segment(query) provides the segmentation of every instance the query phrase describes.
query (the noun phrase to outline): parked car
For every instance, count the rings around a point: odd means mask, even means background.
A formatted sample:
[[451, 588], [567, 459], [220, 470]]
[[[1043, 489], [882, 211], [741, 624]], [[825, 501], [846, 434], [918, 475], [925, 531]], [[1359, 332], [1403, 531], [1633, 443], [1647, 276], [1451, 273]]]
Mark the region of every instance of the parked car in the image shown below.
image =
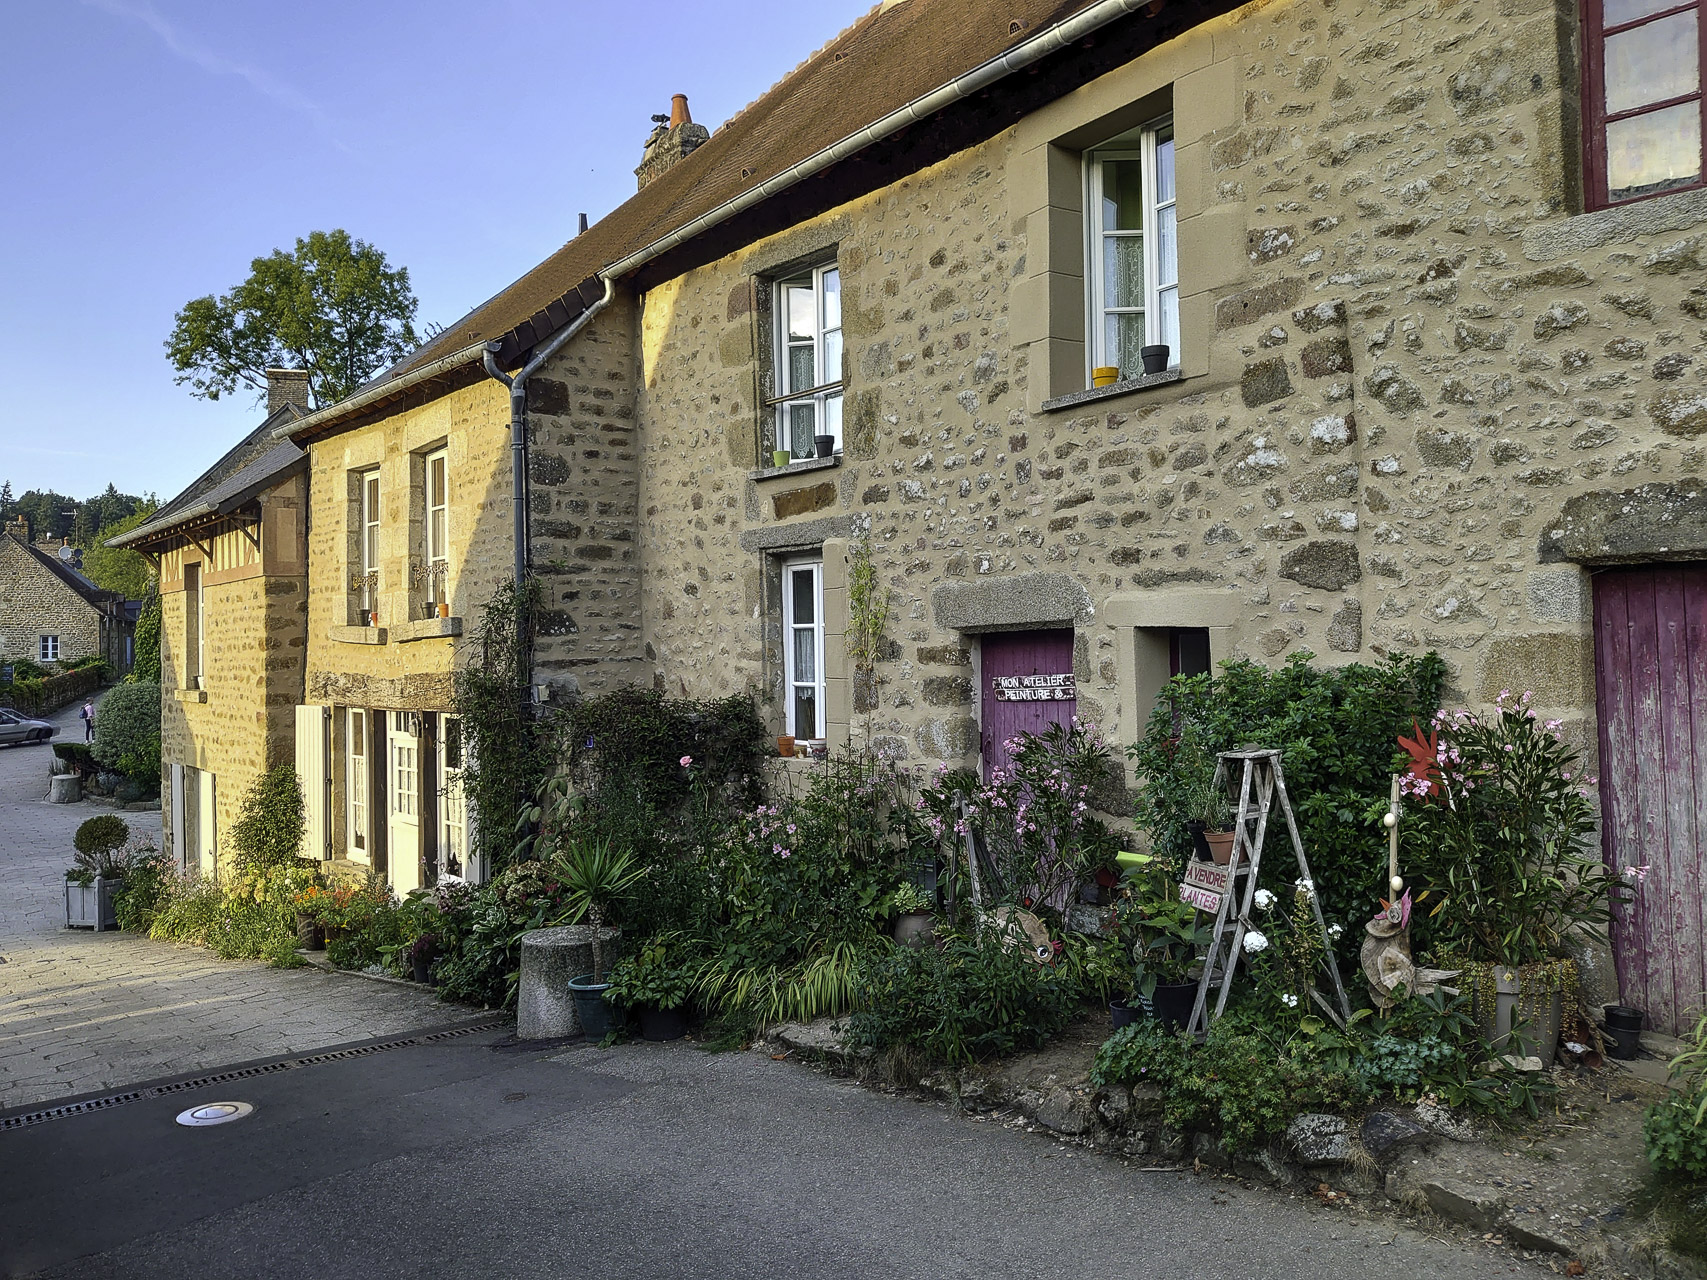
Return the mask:
[[47, 722], [26, 717], [10, 709], [0, 707], [0, 745], [14, 745], [22, 743], [47, 742], [54, 735], [55, 727]]

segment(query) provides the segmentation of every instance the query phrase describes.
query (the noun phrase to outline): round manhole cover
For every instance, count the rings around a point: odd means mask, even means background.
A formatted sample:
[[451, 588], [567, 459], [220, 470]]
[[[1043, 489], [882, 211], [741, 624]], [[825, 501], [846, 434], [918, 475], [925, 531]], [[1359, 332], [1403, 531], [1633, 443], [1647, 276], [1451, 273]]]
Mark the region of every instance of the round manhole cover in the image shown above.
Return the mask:
[[186, 1127], [207, 1127], [241, 1119], [252, 1113], [253, 1106], [245, 1102], [213, 1102], [199, 1105], [178, 1114], [175, 1122]]

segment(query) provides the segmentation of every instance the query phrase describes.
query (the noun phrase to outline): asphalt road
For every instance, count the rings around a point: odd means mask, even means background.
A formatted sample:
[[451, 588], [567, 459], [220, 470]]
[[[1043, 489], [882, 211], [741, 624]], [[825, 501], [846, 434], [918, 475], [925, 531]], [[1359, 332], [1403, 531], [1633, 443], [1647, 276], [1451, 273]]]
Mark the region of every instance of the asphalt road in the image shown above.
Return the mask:
[[[1388, 1223], [1192, 1174], [1148, 1172], [913, 1099], [882, 1096], [761, 1054], [707, 1055], [687, 1045], [519, 1049], [494, 1031], [243, 1079], [0, 1133], [0, 1270], [57, 1277], [496, 1277], [576, 1275], [654, 1278], [777, 1275], [806, 1280], [835, 1277], [1145, 1277], [1358, 1280], [1379, 1276], [1482, 1278], [1528, 1269], [1502, 1253], [1461, 1250]], [[213, 1100], [249, 1101], [253, 1115], [218, 1128], [186, 1129], [173, 1123], [178, 1111]]]

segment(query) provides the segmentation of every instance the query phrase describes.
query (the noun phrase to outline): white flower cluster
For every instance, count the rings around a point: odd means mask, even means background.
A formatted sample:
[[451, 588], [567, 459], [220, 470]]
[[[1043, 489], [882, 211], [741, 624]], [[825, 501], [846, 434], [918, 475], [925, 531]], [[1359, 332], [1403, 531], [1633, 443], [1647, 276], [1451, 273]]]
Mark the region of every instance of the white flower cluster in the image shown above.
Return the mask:
[[1264, 934], [1256, 930], [1250, 930], [1244, 936], [1242, 945], [1244, 950], [1247, 954], [1254, 955], [1266, 950], [1269, 945], [1269, 941]]
[[1287, 993], [1280, 997], [1283, 1003], [1289, 1008], [1296, 1008], [1299, 1003], [1299, 998], [1293, 994]]
[[1267, 889], [1259, 889], [1255, 892], [1254, 899], [1255, 907], [1265, 912], [1271, 910], [1276, 900], [1274, 893]]

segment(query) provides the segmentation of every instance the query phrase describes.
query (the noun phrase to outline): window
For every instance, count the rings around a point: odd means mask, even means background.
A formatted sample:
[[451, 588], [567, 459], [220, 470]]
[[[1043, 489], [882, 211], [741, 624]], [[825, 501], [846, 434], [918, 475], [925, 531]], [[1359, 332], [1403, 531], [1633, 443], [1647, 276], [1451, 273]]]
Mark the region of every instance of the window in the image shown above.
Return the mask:
[[770, 402], [774, 409], [774, 449], [789, 451], [796, 459], [814, 456], [814, 436], [831, 435], [836, 452], [840, 450], [842, 427], [842, 319], [838, 268], [832, 263], [777, 282], [775, 289], [777, 395]]
[[448, 874], [468, 878], [466, 838], [465, 804], [462, 780], [462, 740], [460, 720], [446, 716], [442, 721], [439, 790], [440, 797], [440, 844], [442, 870]]
[[1703, 100], [1701, 76], [1707, 31], [1702, 22], [1700, 0], [1584, 0], [1587, 204], [1598, 207], [1703, 184]]
[[448, 522], [448, 464], [446, 451], [440, 450], [426, 457], [424, 466], [426, 599], [429, 603], [442, 602], [448, 598], [446, 590], [449, 566]]
[[39, 661], [46, 662], [53, 662], [58, 660], [59, 652], [59, 637], [55, 635], [40, 635], [39, 640]]
[[185, 610], [185, 655], [184, 664], [185, 686], [188, 690], [202, 688], [204, 671], [204, 646], [205, 618], [202, 579], [203, 563], [189, 563], [184, 566]]
[[1143, 372], [1142, 347], [1166, 344], [1169, 368], [1180, 364], [1178, 258], [1173, 126], [1169, 119], [1130, 132], [1086, 154], [1089, 222], [1090, 341], [1087, 345], [1091, 367], [1117, 367], [1123, 380]]
[[394, 712], [395, 728], [391, 736], [391, 784], [392, 812], [402, 818], [417, 820], [419, 811], [419, 789], [418, 740], [410, 723], [410, 712]]
[[1169, 676], [1210, 674], [1212, 669], [1210, 655], [1210, 636], [1207, 628], [1172, 628], [1168, 630], [1169, 646]]
[[358, 474], [357, 527], [358, 538], [355, 579], [351, 586], [357, 597], [357, 609], [368, 615], [361, 620], [365, 623], [372, 621], [372, 614], [378, 607], [379, 536], [381, 513], [379, 473], [377, 469]]
[[785, 675], [786, 733], [801, 739], [825, 738], [824, 630], [822, 616], [822, 561], [790, 561], [783, 566], [783, 632]]
[[348, 846], [352, 858], [365, 859], [369, 857], [368, 823], [368, 793], [367, 712], [359, 708], [348, 708], [347, 713], [346, 746], [346, 783]]

